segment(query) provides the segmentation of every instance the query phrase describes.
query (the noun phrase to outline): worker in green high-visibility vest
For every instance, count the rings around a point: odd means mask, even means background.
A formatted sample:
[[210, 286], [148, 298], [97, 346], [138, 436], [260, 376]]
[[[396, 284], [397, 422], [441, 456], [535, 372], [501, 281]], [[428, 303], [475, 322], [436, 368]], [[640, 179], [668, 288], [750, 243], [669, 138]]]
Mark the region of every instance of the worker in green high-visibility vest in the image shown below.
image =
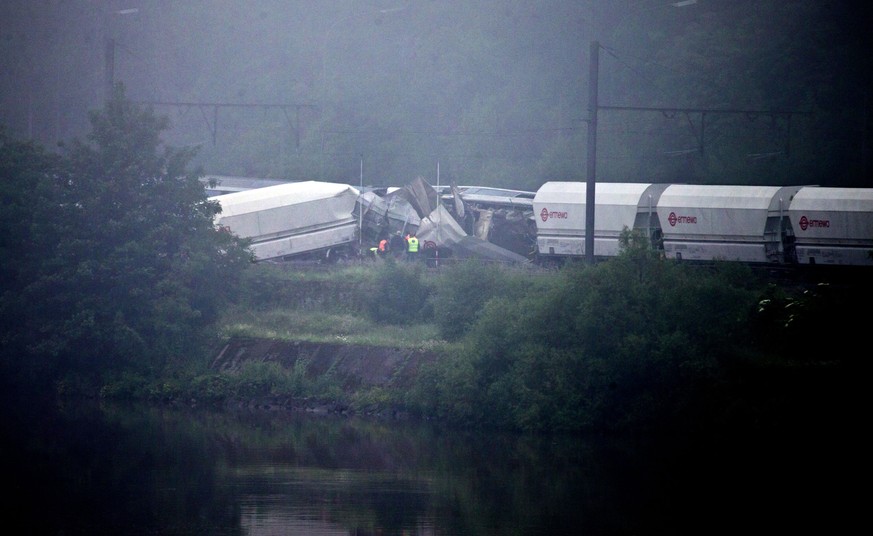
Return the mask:
[[407, 246], [407, 261], [414, 261], [419, 251], [419, 241], [415, 234], [416, 233], [412, 233], [406, 238]]

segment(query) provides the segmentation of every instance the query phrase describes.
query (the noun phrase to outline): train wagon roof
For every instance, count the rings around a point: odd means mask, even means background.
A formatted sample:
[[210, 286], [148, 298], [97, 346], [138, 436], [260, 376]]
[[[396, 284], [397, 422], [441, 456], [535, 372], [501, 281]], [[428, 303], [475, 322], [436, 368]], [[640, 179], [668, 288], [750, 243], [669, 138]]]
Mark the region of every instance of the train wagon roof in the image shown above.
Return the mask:
[[[597, 205], [629, 205], [638, 206], [647, 192], [652, 193], [657, 190], [661, 190], [668, 185], [656, 185], [649, 183], [604, 183], [595, 184], [595, 197]], [[551, 181], [546, 183], [535, 193], [534, 202], [539, 203], [586, 204], [587, 182], [575, 182]]]
[[867, 188], [845, 188], [808, 186], [800, 189], [795, 195], [791, 205], [791, 210], [812, 210], [842, 212], [873, 212], [873, 189]]
[[[523, 210], [530, 209], [535, 193], [527, 191], [475, 186], [457, 187], [461, 198], [466, 203], [474, 204], [486, 207], [508, 207], [519, 208]], [[447, 200], [452, 198], [452, 193], [446, 193], [441, 195], [443, 200]]]
[[737, 185], [698, 185], [672, 184], [664, 190], [661, 196], [659, 206], [667, 208], [718, 209], [777, 210], [781, 208], [787, 209], [792, 194], [797, 191], [799, 187], [759, 186]]
[[733, 240], [760, 241], [766, 239], [768, 218], [773, 217], [787, 216], [792, 196], [800, 187], [705, 185], [674, 184], [665, 189], [658, 204], [658, 211], [665, 239], [681, 236], [694, 237], [699, 240], [722, 240], [729, 235]]
[[357, 200], [358, 190], [347, 184], [312, 181], [302, 181], [304, 182], [289, 183], [247, 190], [209, 198], [220, 202], [222, 209], [221, 217], [226, 218], [238, 215], [268, 210], [291, 205], [298, 205], [340, 196], [346, 193], [351, 193]]

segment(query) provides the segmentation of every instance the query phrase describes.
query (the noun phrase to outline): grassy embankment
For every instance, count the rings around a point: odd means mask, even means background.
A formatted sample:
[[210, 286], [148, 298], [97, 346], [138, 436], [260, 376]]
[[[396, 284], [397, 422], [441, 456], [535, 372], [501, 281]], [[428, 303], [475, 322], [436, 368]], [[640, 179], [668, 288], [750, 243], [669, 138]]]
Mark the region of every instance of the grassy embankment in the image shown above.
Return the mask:
[[252, 268], [243, 299], [238, 306], [228, 310], [221, 320], [219, 330], [222, 338], [245, 337], [281, 340], [348, 344], [383, 347], [445, 348], [448, 344], [440, 335], [435, 319], [413, 313], [402, 323], [396, 324], [381, 322], [368, 313], [372, 308], [371, 300], [381, 300], [378, 284], [380, 267], [374, 263], [331, 265], [258, 265]]
[[850, 401], [859, 354], [853, 350], [863, 338], [863, 318], [851, 312], [870, 298], [870, 284], [838, 285], [831, 281], [778, 284], [763, 274], [733, 263], [701, 269], [658, 259], [641, 250], [596, 266], [577, 265], [546, 273], [525, 269], [463, 264], [434, 271], [398, 262], [304, 269], [264, 265], [252, 270], [238, 307], [228, 312], [221, 324], [222, 337], [237, 336], [381, 346], [427, 348], [441, 353], [436, 364], [423, 370], [415, 387], [401, 392], [380, 388], [343, 393], [330, 378], [308, 379], [304, 364], [290, 371], [273, 364], [255, 364], [235, 376], [215, 375], [199, 379], [200, 395], [233, 396], [293, 395], [336, 399], [354, 409], [389, 405], [464, 425], [547, 431], [575, 431], [597, 429], [678, 429], [798, 426], [804, 422], [827, 422]]

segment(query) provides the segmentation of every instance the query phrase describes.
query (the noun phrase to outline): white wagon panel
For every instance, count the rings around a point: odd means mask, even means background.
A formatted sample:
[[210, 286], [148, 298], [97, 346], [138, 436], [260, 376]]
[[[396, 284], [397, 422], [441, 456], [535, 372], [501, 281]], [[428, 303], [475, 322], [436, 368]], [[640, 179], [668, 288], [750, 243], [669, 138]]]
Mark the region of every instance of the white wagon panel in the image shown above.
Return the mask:
[[[539, 252], [549, 255], [564, 255], [577, 256], [585, 254], [587, 184], [583, 182], [568, 182], [555, 181], [545, 183], [537, 192], [533, 202], [534, 217], [537, 225], [537, 244]], [[624, 228], [633, 229], [639, 212], [649, 210], [654, 214], [657, 197], [666, 186], [646, 183], [598, 183], [595, 187], [595, 209], [594, 256], [615, 256], [620, 252], [619, 238]]]
[[873, 189], [855, 188], [803, 187], [795, 196], [790, 207], [789, 214], [796, 241], [795, 246], [798, 262], [802, 264], [873, 265], [873, 259], [869, 254], [873, 249]]
[[777, 262], [783, 251], [782, 237], [784, 230], [782, 220], [786, 217], [791, 197], [800, 187], [740, 186], [714, 185], [674, 185], [666, 188], [660, 198], [657, 211], [664, 237], [664, 250], [667, 257], [694, 260], [733, 260], [745, 262]]

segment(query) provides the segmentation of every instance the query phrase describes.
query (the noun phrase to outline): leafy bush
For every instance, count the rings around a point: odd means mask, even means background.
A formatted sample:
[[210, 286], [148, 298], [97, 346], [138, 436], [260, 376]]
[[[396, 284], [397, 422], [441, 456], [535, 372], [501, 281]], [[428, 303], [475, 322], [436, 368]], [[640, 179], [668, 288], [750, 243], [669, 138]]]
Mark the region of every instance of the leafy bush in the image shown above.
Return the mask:
[[443, 269], [438, 276], [432, 299], [435, 320], [441, 336], [447, 340], [459, 340], [476, 321], [479, 313], [487, 301], [496, 295], [504, 275], [499, 268], [474, 261], [467, 261]]
[[[472, 318], [460, 351], [425, 370], [411, 399], [422, 409], [461, 423], [532, 430], [570, 431], [597, 428], [660, 426], [676, 418], [699, 397], [704, 387], [717, 384], [723, 371], [722, 364], [729, 357], [747, 352], [747, 327], [756, 303], [756, 285], [748, 270], [716, 266], [710, 270], [687, 267], [649, 255], [644, 248], [631, 249], [617, 259], [593, 266], [575, 265], [562, 268], [556, 284], [536, 285], [504, 295], [481, 298], [482, 309], [465, 313]], [[435, 309], [442, 310], [456, 298], [439, 295], [446, 290], [440, 286], [434, 299]], [[459, 287], [473, 287], [462, 278]]]
[[299, 396], [304, 394], [306, 384], [305, 380], [306, 362], [298, 361], [293, 368], [288, 369], [275, 362], [248, 362], [244, 364], [238, 374], [232, 376], [230, 387], [234, 395], [242, 397], [255, 397], [279, 395]]
[[124, 372], [115, 379], [105, 382], [100, 391], [100, 398], [123, 400], [132, 400], [148, 398], [148, 394], [151, 388], [151, 384], [146, 378], [141, 375], [130, 372]]
[[215, 373], [208, 373], [194, 378], [190, 385], [190, 391], [186, 394], [193, 399], [207, 401], [220, 400], [226, 398], [230, 393], [230, 379], [227, 374]]
[[373, 275], [365, 271], [333, 268], [328, 270], [295, 270], [290, 267], [265, 263], [258, 263], [247, 270], [242, 282], [242, 306], [249, 310], [258, 311], [267, 311], [278, 308], [286, 310], [326, 311], [351, 314], [361, 314], [371, 292]]
[[417, 264], [408, 264], [398, 263], [389, 257], [377, 268], [373, 283], [366, 304], [367, 311], [372, 321], [401, 325], [411, 324], [419, 320], [428, 301], [430, 291], [428, 286], [422, 281], [422, 267]]

